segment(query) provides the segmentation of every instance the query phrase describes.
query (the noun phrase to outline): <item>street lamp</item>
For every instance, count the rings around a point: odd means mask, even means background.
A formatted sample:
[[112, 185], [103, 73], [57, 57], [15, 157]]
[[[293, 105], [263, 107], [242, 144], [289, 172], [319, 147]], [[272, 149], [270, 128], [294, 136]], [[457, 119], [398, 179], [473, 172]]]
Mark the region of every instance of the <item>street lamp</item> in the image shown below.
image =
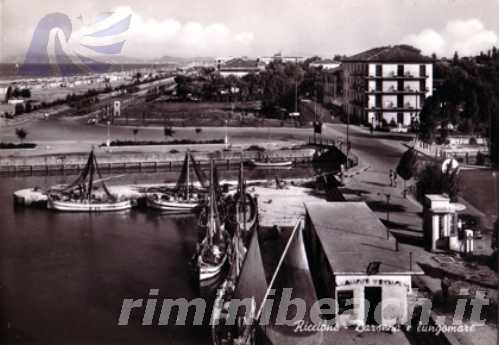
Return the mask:
[[109, 147], [110, 147], [111, 140], [110, 133], [110, 126], [111, 122], [109, 119], [107, 122], [107, 135], [106, 146]]
[[227, 150], [229, 145], [228, 132], [228, 121], [226, 118], [225, 123], [225, 139], [224, 141], [225, 145], [225, 149]]
[[347, 135], [346, 144], [346, 169], [349, 169], [349, 157], [350, 145], [349, 132], [350, 118], [350, 114], [347, 110], [347, 122], [346, 137]]

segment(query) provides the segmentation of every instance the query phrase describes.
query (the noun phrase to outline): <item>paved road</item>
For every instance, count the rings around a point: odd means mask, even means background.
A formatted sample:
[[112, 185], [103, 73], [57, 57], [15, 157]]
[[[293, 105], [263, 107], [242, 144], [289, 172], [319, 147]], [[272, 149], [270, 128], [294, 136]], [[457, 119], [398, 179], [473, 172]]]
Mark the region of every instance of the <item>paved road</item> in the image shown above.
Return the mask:
[[[381, 132], [377, 132], [370, 134], [367, 130], [354, 126], [350, 126], [350, 139], [352, 152], [358, 156], [361, 161], [373, 167], [373, 169], [386, 172], [387, 176], [389, 168], [395, 168], [399, 160], [402, 153], [407, 149], [403, 144], [410, 141], [412, 137], [408, 135], [401, 135]], [[336, 138], [340, 135], [346, 143], [346, 125], [342, 124], [325, 124], [324, 135], [329, 138]]]

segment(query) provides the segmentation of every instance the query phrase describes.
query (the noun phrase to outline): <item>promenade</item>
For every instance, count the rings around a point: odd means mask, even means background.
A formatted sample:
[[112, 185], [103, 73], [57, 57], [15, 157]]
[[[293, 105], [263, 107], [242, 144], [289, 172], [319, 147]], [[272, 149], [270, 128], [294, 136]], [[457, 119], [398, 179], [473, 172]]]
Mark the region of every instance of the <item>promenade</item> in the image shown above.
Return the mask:
[[[397, 187], [391, 187], [388, 174], [388, 169], [395, 169], [401, 154], [407, 149], [401, 141], [386, 139], [378, 139], [370, 135], [368, 131], [351, 125], [351, 131], [353, 138], [352, 152], [359, 157], [360, 164], [346, 174], [345, 187], [341, 190], [347, 200], [364, 200], [390, 230], [392, 234], [399, 238], [401, 242], [401, 249], [412, 252], [415, 263], [419, 264], [425, 271], [425, 275], [417, 278], [414, 283], [418, 289], [429, 291], [434, 301], [439, 301], [441, 297], [440, 281], [444, 272], [457, 274], [452, 280], [450, 294], [456, 297], [460, 289], [467, 288], [471, 295], [478, 290], [483, 291], [493, 300], [497, 301], [497, 290], [486, 286], [482, 274], [493, 277], [497, 287], [497, 277], [494, 271], [482, 266], [470, 265], [455, 256], [444, 254], [436, 254], [428, 252], [422, 248], [422, 206], [411, 197], [403, 198], [403, 181], [399, 179]], [[494, 320], [490, 320], [487, 325], [476, 328], [475, 332], [465, 333], [450, 333], [446, 335], [450, 343], [464, 345], [478, 344], [483, 345], [496, 345], [497, 331]], [[481, 254], [490, 255], [490, 237], [485, 235], [483, 239], [475, 242], [476, 251]], [[328, 128], [328, 134], [340, 136], [344, 135], [344, 128], [338, 126]], [[433, 317], [449, 315], [437, 309]], [[442, 257], [452, 257], [453, 263], [448, 265]], [[390, 206], [387, 205], [386, 195], [390, 195]], [[376, 150], [369, 149], [376, 144]], [[480, 212], [473, 208], [471, 212]], [[452, 322], [451, 317], [447, 322]]]

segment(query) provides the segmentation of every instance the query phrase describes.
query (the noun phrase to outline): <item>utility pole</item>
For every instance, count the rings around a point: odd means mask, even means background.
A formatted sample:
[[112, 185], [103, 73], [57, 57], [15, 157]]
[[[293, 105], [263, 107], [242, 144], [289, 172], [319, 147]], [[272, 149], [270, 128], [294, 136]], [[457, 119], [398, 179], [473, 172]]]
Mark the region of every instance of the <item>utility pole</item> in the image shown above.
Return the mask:
[[390, 201], [391, 195], [389, 194], [385, 194], [386, 198], [386, 220], [389, 221], [390, 221]]
[[346, 169], [349, 169], [349, 160], [350, 142], [349, 134], [350, 116], [348, 109], [347, 111], [347, 118], [346, 139]]

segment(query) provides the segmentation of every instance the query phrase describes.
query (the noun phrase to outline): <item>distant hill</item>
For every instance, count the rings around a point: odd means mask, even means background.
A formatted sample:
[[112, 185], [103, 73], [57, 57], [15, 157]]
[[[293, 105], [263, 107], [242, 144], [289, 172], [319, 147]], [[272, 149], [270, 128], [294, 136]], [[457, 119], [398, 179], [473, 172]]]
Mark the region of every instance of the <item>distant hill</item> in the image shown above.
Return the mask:
[[[190, 58], [170, 56], [165, 56], [158, 58], [142, 58], [119, 55], [114, 56], [108, 56], [104, 58], [100, 57], [89, 57], [100, 62], [114, 64], [167, 64], [183, 66], [193, 62], [203, 61], [210, 62], [214, 61], [214, 57], [194, 57]], [[25, 55], [10, 55], [3, 58], [0, 63], [8, 63], [19, 64], [23, 63], [25, 59]], [[36, 56], [31, 58], [30, 63], [41, 63], [44, 61], [41, 55], [38, 60]], [[77, 56], [71, 56], [72, 61], [78, 61]]]

